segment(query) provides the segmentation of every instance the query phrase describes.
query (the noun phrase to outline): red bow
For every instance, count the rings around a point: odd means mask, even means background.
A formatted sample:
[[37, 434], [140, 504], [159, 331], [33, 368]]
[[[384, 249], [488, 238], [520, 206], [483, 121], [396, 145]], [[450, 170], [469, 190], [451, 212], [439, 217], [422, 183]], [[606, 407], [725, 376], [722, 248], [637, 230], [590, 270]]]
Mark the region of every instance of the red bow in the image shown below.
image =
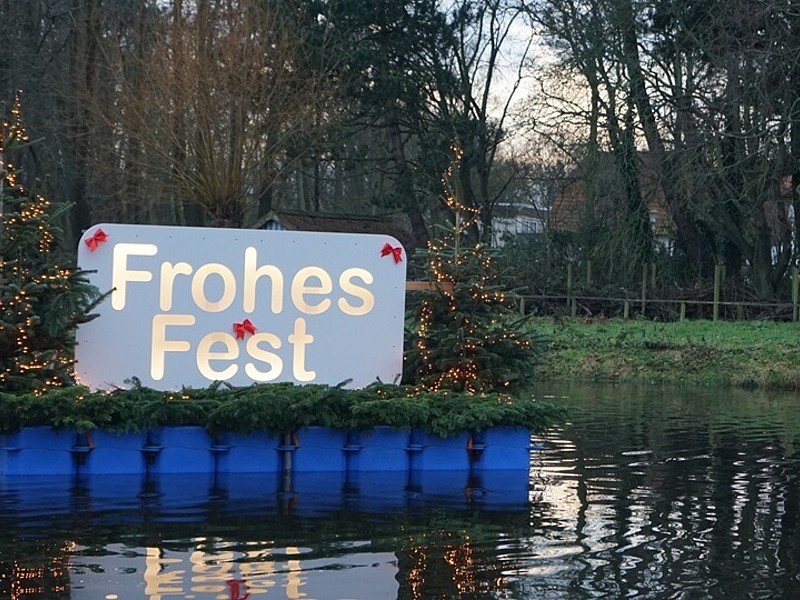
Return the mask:
[[256, 329], [252, 322], [248, 319], [244, 319], [241, 323], [233, 323], [233, 329], [236, 335], [236, 339], [243, 339], [246, 333], [255, 334]]
[[396, 264], [402, 261], [402, 247], [400, 246], [394, 247], [387, 242], [384, 245], [381, 251], [381, 256], [384, 257], [391, 254], [393, 257], [395, 264]]
[[101, 229], [98, 228], [93, 235], [86, 239], [85, 242], [89, 248], [91, 252], [95, 251], [101, 243], [105, 243], [108, 239], [108, 235]]
[[240, 596], [240, 582], [234, 579], [226, 581], [226, 583], [230, 588], [230, 596], [231, 600], [248, 600], [250, 596], [249, 592], [244, 596]]

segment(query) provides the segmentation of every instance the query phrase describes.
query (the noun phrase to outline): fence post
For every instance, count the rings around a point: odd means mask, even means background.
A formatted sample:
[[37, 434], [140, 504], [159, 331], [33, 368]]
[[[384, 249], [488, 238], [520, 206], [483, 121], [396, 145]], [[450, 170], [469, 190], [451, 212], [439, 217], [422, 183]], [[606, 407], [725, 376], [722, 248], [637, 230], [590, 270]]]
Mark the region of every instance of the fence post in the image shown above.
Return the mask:
[[643, 263], [642, 273], [641, 296], [641, 312], [643, 318], [645, 314], [646, 296], [648, 267], [647, 263]]
[[569, 307], [571, 303], [572, 292], [573, 274], [573, 265], [570, 261], [567, 266], [567, 306]]
[[577, 315], [577, 300], [574, 298], [572, 298], [571, 305], [571, 316], [574, 317]]
[[798, 319], [798, 302], [800, 287], [800, 269], [797, 267], [792, 267], [792, 293], [793, 315], [793, 320], [795, 323]]
[[586, 284], [587, 288], [591, 288], [592, 278], [592, 262], [590, 258], [588, 261], [587, 259], [586, 274]]
[[686, 315], [686, 304], [685, 302], [681, 302], [680, 307], [680, 320], [682, 323], [685, 319]]
[[719, 312], [720, 288], [722, 269], [721, 265], [715, 265], [714, 280], [713, 305], [713, 316], [712, 320], [715, 322], [718, 320]]
[[627, 320], [629, 318], [630, 308], [630, 303], [628, 299], [624, 299], [623, 314], [623, 318]]
[[656, 263], [651, 263], [650, 268], [651, 266], [651, 289], [655, 289], [656, 287], [656, 275], [657, 267]]

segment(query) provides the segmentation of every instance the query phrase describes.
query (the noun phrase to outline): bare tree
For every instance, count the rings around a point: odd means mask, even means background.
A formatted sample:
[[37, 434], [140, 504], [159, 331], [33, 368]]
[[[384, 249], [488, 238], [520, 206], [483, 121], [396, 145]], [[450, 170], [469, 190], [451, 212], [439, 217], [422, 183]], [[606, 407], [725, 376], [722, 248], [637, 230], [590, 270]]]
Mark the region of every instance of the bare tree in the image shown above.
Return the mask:
[[526, 19], [526, 14], [521, 5], [501, 0], [460, 0], [449, 9], [454, 31], [451, 64], [442, 66], [437, 93], [432, 96], [434, 119], [439, 135], [450, 136], [463, 152], [459, 172], [460, 201], [479, 215], [482, 226], [480, 235], [487, 241], [492, 239], [491, 229], [495, 207], [507, 192], [517, 175], [517, 170], [494, 171], [493, 167], [503, 144], [508, 141], [512, 107], [524, 78], [523, 69], [528, 60], [533, 41], [533, 31]]
[[[592, 132], [605, 131], [608, 149], [614, 156], [647, 153], [647, 167], [654, 180], [656, 193], [664, 200], [673, 221], [678, 247], [697, 276], [707, 276], [714, 262], [726, 262], [729, 276], [740, 278], [760, 297], [769, 298], [777, 294], [789, 263], [796, 260], [796, 234], [789, 209], [798, 197], [787, 198], [785, 183], [798, 159], [798, 109], [796, 82], [798, 59], [796, 27], [798, 12], [791, 2], [740, 0], [734, 2], [687, 0], [543, 0], [530, 4], [565, 64], [579, 72], [590, 92], [591, 103], [584, 114]], [[632, 171], [626, 181], [627, 211], [641, 210], [635, 222], [644, 223], [643, 203], [637, 205], [635, 184], [643, 175]], [[590, 133], [586, 147], [603, 147], [603, 139]], [[619, 166], [633, 163], [628, 158], [616, 161]]]
[[108, 60], [119, 96], [111, 106], [95, 106], [127, 141], [120, 149], [120, 160], [156, 181], [169, 195], [180, 218], [181, 206], [186, 203], [201, 207], [206, 221], [217, 226], [242, 226], [258, 209], [258, 202], [278, 175], [313, 145], [315, 115], [322, 113], [334, 90], [327, 73], [324, 51], [304, 43], [304, 23], [288, 4], [266, 3], [255, 0], [200, 0], [191, 3], [175, 0], [155, 24], [157, 30], [146, 40], [139, 40], [141, 47], [130, 49], [118, 43], [108, 44]]
[[643, 262], [652, 259], [653, 245], [649, 208], [654, 195], [642, 187], [643, 166], [637, 144], [640, 135], [634, 94], [630, 93], [631, 80], [621, 58], [624, 54], [624, 35], [612, 27], [608, 15], [610, 3], [605, 0], [557, 0], [553, 2], [535, 3], [531, 8], [532, 17], [541, 27], [558, 58], [557, 62], [541, 73], [545, 78], [540, 91], [532, 97], [536, 111], [541, 115], [543, 104], [548, 108], [541, 118], [532, 118], [535, 132], [546, 137], [569, 157], [581, 181], [582, 213], [574, 220], [579, 223], [585, 256], [608, 268], [609, 276], [626, 278], [637, 272]]

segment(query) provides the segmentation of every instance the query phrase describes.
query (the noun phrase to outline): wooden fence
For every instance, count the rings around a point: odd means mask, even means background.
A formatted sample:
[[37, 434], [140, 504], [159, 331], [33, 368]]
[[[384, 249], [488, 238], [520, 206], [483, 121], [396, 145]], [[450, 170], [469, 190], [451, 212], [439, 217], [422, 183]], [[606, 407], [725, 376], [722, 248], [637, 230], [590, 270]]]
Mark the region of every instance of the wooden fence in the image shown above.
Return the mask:
[[[737, 299], [725, 301], [722, 283], [725, 278], [725, 266], [720, 264], [715, 267], [713, 294], [712, 300], [653, 297], [657, 290], [655, 264], [643, 265], [640, 291], [636, 297], [618, 297], [600, 296], [583, 293], [584, 289], [574, 285], [573, 265], [569, 263], [567, 274], [567, 289], [552, 293], [525, 294], [520, 297], [520, 313], [540, 312], [544, 314], [562, 314], [594, 316], [601, 314], [608, 316], [620, 316], [626, 319], [634, 315], [684, 321], [687, 317], [701, 318], [742, 320], [752, 318], [766, 318], [797, 322], [800, 317], [800, 270], [795, 266], [791, 272], [791, 302], [760, 302]], [[587, 263], [585, 288], [591, 288], [591, 263]]]

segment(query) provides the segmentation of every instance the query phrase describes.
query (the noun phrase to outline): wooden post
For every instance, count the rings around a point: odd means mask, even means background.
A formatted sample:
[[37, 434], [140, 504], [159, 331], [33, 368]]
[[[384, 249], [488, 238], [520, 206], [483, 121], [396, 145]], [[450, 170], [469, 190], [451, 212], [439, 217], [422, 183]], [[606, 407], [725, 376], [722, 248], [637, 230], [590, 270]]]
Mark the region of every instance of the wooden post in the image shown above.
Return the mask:
[[651, 266], [651, 289], [655, 289], [656, 287], [656, 263], [651, 263], [650, 268]]
[[737, 303], [736, 308], [737, 320], [740, 321], [744, 320], [744, 316], [743, 305]]
[[454, 283], [442, 281], [441, 282], [425, 281], [406, 281], [405, 286], [405, 291], [434, 291], [438, 290], [447, 291], [452, 291], [454, 287]]
[[577, 315], [577, 300], [574, 298], [572, 298], [571, 305], [571, 316], [574, 317]]
[[798, 302], [800, 287], [800, 269], [797, 267], [792, 267], [792, 293], [793, 315], [793, 321], [796, 322], [798, 321]]
[[572, 293], [573, 275], [573, 265], [570, 261], [567, 266], [567, 306], [570, 306], [571, 302]]
[[642, 275], [641, 290], [641, 313], [644, 318], [645, 312], [646, 298], [648, 266], [647, 263], [643, 263]]
[[719, 312], [720, 288], [722, 269], [721, 265], [715, 265], [714, 280], [713, 303], [713, 316], [712, 320], [715, 322], [718, 320]]
[[685, 319], [686, 315], [686, 303], [681, 301], [680, 306], [680, 320], [682, 323]]
[[630, 310], [630, 304], [629, 300], [625, 299], [624, 301], [623, 312], [623, 316], [624, 320], [629, 318]]
[[294, 445], [291, 434], [286, 433], [281, 436], [282, 443], [281, 444], [284, 449], [281, 453], [282, 457], [281, 488], [281, 496], [283, 499], [281, 502], [283, 510], [291, 510], [293, 482], [293, 475], [292, 448]]
[[588, 261], [587, 259], [586, 274], [586, 284], [587, 288], [591, 288], [592, 280], [592, 262], [590, 258]]
[[283, 433], [281, 442], [284, 449], [283, 454], [283, 468], [284, 474], [291, 474], [293, 466], [292, 463], [292, 448], [294, 445], [291, 434], [287, 433]]

